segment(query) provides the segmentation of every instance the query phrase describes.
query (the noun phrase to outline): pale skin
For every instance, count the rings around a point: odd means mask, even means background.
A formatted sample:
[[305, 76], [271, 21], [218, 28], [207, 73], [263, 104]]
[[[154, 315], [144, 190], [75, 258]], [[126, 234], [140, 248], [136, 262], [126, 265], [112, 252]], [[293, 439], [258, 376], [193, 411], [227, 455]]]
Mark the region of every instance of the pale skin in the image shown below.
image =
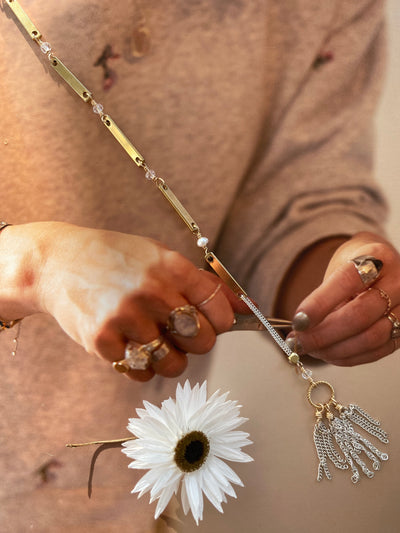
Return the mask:
[[[123, 359], [126, 344], [129, 339], [144, 344], [156, 339], [167, 322], [170, 311], [179, 306], [203, 302], [214, 290], [220, 281], [216, 276], [197, 268], [181, 255], [148, 238], [107, 231], [89, 229], [61, 223], [44, 222], [7, 227], [1, 233], [1, 267], [3, 279], [0, 301], [3, 316], [10, 320], [23, 317], [36, 312], [45, 312], [53, 316], [70, 337], [87, 350], [111, 362]], [[155, 373], [168, 377], [180, 375], [187, 366], [186, 352], [207, 353], [216, 342], [216, 335], [230, 329], [234, 319], [234, 312], [245, 313], [247, 308], [227, 287], [221, 287], [213, 299], [199, 310], [200, 329], [197, 337], [189, 338], [168, 334], [171, 350], [164, 358], [146, 370], [130, 370], [129, 377], [142, 381], [150, 379]]]
[[[111, 362], [122, 359], [127, 341], [133, 340], [139, 343], [148, 343], [163, 333], [170, 343], [170, 353], [146, 370], [129, 370], [129, 378], [145, 382], [157, 374], [167, 377], [179, 376], [189, 363], [186, 353], [206, 353], [212, 348], [218, 334], [228, 331], [233, 324], [234, 314], [248, 312], [247, 307], [225, 286], [199, 311], [200, 329], [196, 338], [186, 338], [164, 331], [170, 310], [189, 303], [195, 305], [203, 301], [215, 290], [219, 280], [214, 274], [200, 270], [178, 253], [153, 240], [143, 237], [87, 228], [56, 222], [42, 222], [8, 227], [0, 233], [0, 265], [3, 280], [0, 296], [2, 319], [12, 320], [40, 312], [51, 314], [68, 335], [87, 350]], [[400, 256], [385, 239], [370, 233], [360, 233], [351, 238], [335, 237], [317, 243], [306, 251], [287, 274], [280, 292], [277, 312], [283, 317], [291, 318], [298, 311], [306, 312], [310, 319], [310, 327], [305, 331], [296, 333], [300, 346], [315, 357], [339, 365], [353, 365], [373, 361], [394, 352], [394, 343], [390, 337], [391, 323], [383, 314], [387, 304], [376, 290], [366, 291], [354, 266], [349, 260], [363, 254], [373, 255], [385, 263], [376, 285], [391, 295], [393, 312], [400, 316], [400, 290], [395, 276], [400, 269]], [[323, 276], [322, 284], [316, 287]]]

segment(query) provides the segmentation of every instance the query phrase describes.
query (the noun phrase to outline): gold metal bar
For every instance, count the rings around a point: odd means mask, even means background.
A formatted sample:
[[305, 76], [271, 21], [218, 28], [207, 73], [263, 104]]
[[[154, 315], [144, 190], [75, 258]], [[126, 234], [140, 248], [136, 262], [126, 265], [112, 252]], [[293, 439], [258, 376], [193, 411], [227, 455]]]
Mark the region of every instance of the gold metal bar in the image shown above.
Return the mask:
[[144, 161], [144, 157], [140, 153], [119, 128], [113, 120], [109, 115], [105, 115], [101, 118], [104, 124], [120, 144], [135, 163], [140, 167]]
[[17, 0], [6, 0], [6, 2], [9, 6], [21, 24], [28, 33], [33, 40], [41, 38], [41, 33], [34, 24], [23, 9]]
[[74, 91], [87, 103], [91, 98], [91, 94], [90, 92], [63, 63], [60, 59], [55, 56], [51, 56], [50, 64], [53, 68]]
[[185, 223], [193, 233], [199, 231], [199, 227], [195, 221], [179, 200], [168, 186], [163, 181], [157, 184], [159, 189], [170, 204]]
[[245, 291], [238, 283], [220, 261], [212, 251], [206, 254], [205, 258], [208, 263], [222, 280], [240, 297], [242, 295], [247, 296]]

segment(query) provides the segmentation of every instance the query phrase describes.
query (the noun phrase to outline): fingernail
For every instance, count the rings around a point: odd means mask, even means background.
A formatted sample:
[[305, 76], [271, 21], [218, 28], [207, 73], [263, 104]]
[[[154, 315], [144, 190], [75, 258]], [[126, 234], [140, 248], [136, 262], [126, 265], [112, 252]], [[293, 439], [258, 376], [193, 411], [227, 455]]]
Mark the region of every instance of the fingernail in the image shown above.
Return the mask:
[[291, 350], [299, 355], [301, 355], [305, 352], [303, 352], [303, 348], [301, 343], [295, 336], [291, 336], [287, 338], [286, 338], [285, 342]]
[[294, 316], [292, 324], [293, 325], [293, 329], [297, 331], [304, 331], [309, 327], [310, 321], [310, 320], [307, 314], [301, 311]]

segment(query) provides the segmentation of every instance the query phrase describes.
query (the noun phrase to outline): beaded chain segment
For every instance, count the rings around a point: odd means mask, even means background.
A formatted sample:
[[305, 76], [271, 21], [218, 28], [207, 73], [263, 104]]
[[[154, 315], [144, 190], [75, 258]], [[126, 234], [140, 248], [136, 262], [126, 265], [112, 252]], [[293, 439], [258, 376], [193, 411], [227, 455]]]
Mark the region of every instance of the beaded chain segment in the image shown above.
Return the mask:
[[[354, 424], [385, 444], [389, 442], [387, 435], [380, 427], [380, 423], [354, 403], [345, 408], [336, 401], [332, 385], [325, 381], [313, 381], [311, 370], [304, 367], [297, 353], [293, 352], [254, 303], [213, 252], [208, 250], [208, 238], [202, 235], [198, 225], [168, 186], [164, 179], [157, 176], [156, 172], [147, 165], [144, 158], [109, 115], [105, 113], [102, 105], [95, 100], [90, 90], [86, 88], [53, 52], [50, 43], [42, 40], [42, 35], [23, 9], [17, 0], [5, 0], [22, 26], [47, 58], [50, 65], [60, 76], [79, 96], [86, 103], [90, 104], [94, 113], [98, 115], [105, 126], [120, 144], [137, 166], [142, 168], [146, 178], [156, 186], [190, 230], [197, 242], [197, 246], [203, 249], [205, 260], [216, 273], [236, 294], [249, 308], [287, 356], [289, 362], [297, 368], [300, 374], [309, 384], [307, 395], [308, 400], [315, 409], [316, 423], [314, 429], [314, 441], [319, 462], [317, 480], [321, 481], [324, 476], [328, 479], [332, 478], [328, 464], [328, 460], [339, 470], [352, 470], [351, 481], [356, 484], [360, 478], [360, 469], [369, 478], [374, 477], [374, 471], [380, 470], [381, 462], [388, 460], [388, 454], [382, 452], [354, 429]], [[321, 386], [329, 387], [331, 397], [324, 403], [314, 403], [312, 396], [313, 389]], [[365, 458], [371, 462], [372, 467], [368, 467]]]

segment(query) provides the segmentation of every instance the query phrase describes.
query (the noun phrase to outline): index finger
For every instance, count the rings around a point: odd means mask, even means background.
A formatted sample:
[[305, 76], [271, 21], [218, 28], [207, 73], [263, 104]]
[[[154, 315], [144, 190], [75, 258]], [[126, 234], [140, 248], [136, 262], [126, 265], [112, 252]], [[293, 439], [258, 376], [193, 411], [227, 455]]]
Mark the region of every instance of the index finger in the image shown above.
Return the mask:
[[[302, 301], [297, 310], [293, 320], [293, 328], [297, 331], [303, 331], [320, 323], [331, 312], [348, 301], [352, 299], [369, 287], [371, 283], [364, 283], [354, 259], [342, 265], [336, 270], [318, 287]], [[375, 277], [372, 281], [377, 280], [379, 273], [377, 268]]]

